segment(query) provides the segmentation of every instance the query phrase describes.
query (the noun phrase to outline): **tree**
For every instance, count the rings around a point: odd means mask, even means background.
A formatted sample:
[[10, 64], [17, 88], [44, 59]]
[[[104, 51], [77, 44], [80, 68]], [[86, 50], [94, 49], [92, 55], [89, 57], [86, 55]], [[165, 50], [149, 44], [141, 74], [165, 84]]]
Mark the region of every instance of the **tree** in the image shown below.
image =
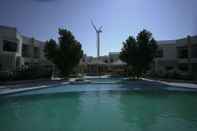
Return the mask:
[[121, 60], [127, 63], [128, 69], [128, 75], [134, 78], [138, 78], [145, 74], [150, 67], [150, 65], [154, 58], [156, 54], [157, 48], [157, 44], [152, 35], [149, 31], [145, 30], [144, 30], [139, 33], [138, 34], [136, 40], [134, 37], [130, 36], [129, 36], [125, 42], [123, 42], [123, 46], [121, 50], [120, 57]]
[[59, 36], [58, 43], [54, 40], [52, 39], [46, 42], [44, 51], [45, 53], [45, 57], [53, 63], [54, 63], [56, 67], [60, 70], [62, 75], [66, 77], [71, 73], [72, 73], [73, 69], [79, 64], [79, 62], [83, 55], [83, 51], [82, 50], [81, 45], [75, 38], [71, 32], [65, 29], [59, 29]]

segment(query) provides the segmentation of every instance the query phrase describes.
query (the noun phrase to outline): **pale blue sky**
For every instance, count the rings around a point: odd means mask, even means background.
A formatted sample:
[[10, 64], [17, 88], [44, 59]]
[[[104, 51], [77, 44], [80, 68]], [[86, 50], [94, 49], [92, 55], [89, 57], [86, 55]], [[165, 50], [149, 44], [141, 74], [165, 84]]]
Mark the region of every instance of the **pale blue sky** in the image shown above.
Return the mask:
[[189, 35], [197, 35], [197, 0], [1, 0], [0, 9], [0, 25], [16, 26], [20, 32], [25, 35], [32, 36], [40, 40], [46, 40], [52, 38], [57, 38], [57, 29], [60, 27], [65, 27], [73, 32], [77, 40], [81, 42], [83, 48], [86, 54], [96, 56], [96, 35], [90, 23], [90, 19], [93, 19], [96, 25], [103, 25], [103, 32], [101, 36], [101, 54], [104, 55], [111, 51], [119, 51], [122, 46], [122, 42], [130, 35], [134, 35], [144, 28], [152, 32], [154, 36], [157, 40], [174, 39], [183, 37]]

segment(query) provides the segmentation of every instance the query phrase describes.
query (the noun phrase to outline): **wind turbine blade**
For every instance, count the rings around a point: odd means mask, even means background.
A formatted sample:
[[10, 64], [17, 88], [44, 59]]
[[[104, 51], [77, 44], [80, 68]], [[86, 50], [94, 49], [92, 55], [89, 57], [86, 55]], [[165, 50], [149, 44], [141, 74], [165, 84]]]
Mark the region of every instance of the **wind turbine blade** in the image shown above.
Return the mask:
[[97, 29], [92, 20], [91, 19], [91, 23], [93, 27], [95, 30], [96, 32], [97, 30]]

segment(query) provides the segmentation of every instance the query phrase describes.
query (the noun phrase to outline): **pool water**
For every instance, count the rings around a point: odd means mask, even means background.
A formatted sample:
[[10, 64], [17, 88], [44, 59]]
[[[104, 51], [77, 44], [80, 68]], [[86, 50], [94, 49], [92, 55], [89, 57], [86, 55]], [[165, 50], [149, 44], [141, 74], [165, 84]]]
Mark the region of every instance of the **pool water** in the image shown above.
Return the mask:
[[155, 83], [140, 81], [115, 84], [90, 84], [68, 85], [63, 85], [51, 88], [20, 93], [12, 95], [0, 97], [0, 131], [167, 131], [197, 131], [197, 96], [195, 90], [189, 90], [184, 88], [172, 87]]

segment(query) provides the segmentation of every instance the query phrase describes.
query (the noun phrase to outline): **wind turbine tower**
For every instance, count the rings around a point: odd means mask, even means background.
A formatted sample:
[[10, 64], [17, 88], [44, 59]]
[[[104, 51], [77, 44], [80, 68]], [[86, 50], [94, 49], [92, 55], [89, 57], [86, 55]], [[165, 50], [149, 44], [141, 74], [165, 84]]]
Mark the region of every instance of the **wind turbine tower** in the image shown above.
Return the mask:
[[95, 25], [92, 20], [91, 23], [96, 32], [97, 40], [97, 57], [100, 57], [100, 35], [102, 32], [102, 26], [101, 26], [98, 28], [97, 29]]

